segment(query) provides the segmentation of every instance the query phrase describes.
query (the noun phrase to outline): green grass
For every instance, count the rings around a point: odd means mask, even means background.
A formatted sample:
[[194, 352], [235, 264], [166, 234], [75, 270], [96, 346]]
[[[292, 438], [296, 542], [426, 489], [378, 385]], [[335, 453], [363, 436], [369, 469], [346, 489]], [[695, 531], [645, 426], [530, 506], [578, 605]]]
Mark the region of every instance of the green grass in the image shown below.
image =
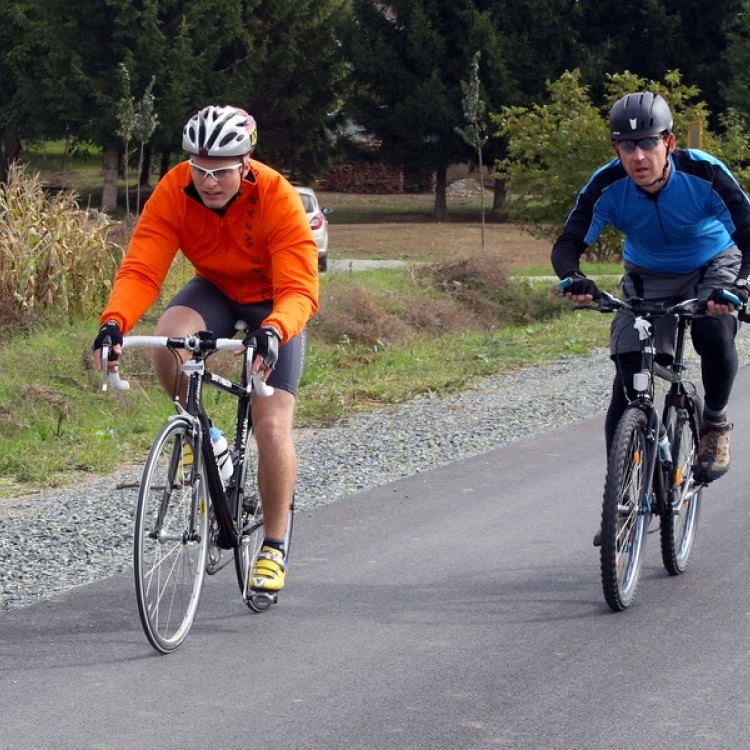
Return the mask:
[[483, 333], [471, 332], [421, 340], [407, 346], [377, 348], [361, 346], [345, 347], [313, 343], [308, 352], [298, 408], [298, 424], [303, 425], [327, 424], [354, 412], [366, 411], [379, 406], [407, 401], [420, 396], [444, 395], [461, 391], [473, 383], [524, 367], [539, 366], [561, 358], [585, 355], [608, 342], [608, 322], [601, 316], [585, 316], [571, 313], [543, 324], [536, 324]]
[[[127, 356], [122, 363], [123, 376], [132, 382], [128, 393], [101, 392], [101, 375], [91, 369], [90, 343], [96, 326], [87, 322], [67, 327], [62, 326], [14, 335], [2, 344], [3, 369], [0, 373], [0, 497], [79, 480], [85, 474], [109, 471], [120, 464], [142, 460], [158, 428], [174, 408], [156, 384], [148, 355], [141, 352]], [[328, 344], [311, 337], [299, 400], [297, 427], [328, 425], [350, 414], [422, 396], [454, 393], [477, 381], [520, 367], [537, 366], [563, 357], [580, 356], [607, 342], [608, 320], [604, 316], [568, 313], [547, 323], [519, 326], [502, 330], [424, 337], [403, 346], [368, 346], [364, 344]], [[228, 428], [233, 418], [231, 398], [208, 390], [207, 407], [220, 426]], [[216, 368], [228, 376], [237, 364], [230, 355], [216, 355]], [[372, 284], [386, 286], [386, 274], [370, 274]], [[153, 314], [137, 328], [144, 334], [153, 326]]]

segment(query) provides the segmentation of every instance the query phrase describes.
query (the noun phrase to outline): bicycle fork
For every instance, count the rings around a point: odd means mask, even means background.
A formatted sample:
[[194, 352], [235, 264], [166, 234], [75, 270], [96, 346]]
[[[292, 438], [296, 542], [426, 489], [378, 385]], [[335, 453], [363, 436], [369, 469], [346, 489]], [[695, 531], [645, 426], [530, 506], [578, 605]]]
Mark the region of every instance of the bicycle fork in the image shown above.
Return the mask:
[[644, 460], [645, 472], [641, 501], [638, 511], [640, 515], [652, 516], [656, 507], [663, 503], [666, 494], [664, 471], [664, 465], [661, 461], [658, 454], [658, 442], [661, 423], [653, 404], [649, 402], [648, 408], [645, 410], [648, 416], [648, 423], [646, 433], [645, 451], [646, 455], [641, 459]]

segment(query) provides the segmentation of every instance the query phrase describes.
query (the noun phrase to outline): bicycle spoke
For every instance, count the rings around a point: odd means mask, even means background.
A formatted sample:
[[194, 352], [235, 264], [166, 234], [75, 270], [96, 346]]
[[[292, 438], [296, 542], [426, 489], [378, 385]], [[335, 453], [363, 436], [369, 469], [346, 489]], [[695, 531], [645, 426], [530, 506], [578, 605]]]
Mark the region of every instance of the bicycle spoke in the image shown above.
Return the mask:
[[136, 523], [134, 569], [137, 600], [142, 624], [148, 640], [157, 651], [167, 653], [178, 647], [187, 635], [194, 619], [201, 594], [208, 547], [208, 506], [202, 482], [202, 459], [192, 456], [193, 465], [189, 471], [182, 471], [183, 446], [189, 435], [187, 423], [176, 421], [167, 424], [155, 441], [146, 463], [140, 489]]
[[642, 559], [646, 525], [645, 516], [650, 480], [646, 475], [646, 415], [639, 409], [630, 409], [625, 412], [617, 429], [609, 456], [602, 511], [602, 546], [600, 555], [603, 591], [607, 602], [613, 610], [624, 610], [632, 603], [637, 585]]

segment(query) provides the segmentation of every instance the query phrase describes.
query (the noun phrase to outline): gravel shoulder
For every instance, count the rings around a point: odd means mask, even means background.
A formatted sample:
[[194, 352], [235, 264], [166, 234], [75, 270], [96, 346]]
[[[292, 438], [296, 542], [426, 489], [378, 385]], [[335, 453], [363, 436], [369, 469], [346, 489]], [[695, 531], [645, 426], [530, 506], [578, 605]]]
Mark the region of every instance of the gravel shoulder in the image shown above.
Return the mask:
[[[444, 398], [422, 399], [352, 417], [332, 428], [299, 431], [296, 435], [299, 460], [297, 512], [304, 512], [389, 482], [485, 452], [509, 442], [526, 439], [606, 410], [611, 387], [612, 367], [606, 350], [599, 350], [589, 357], [560, 360], [541, 368], [527, 368], [489, 379], [459, 394]], [[113, 475], [90, 479], [73, 487], [18, 498], [4, 507], [0, 537], [0, 612], [18, 608], [132, 567], [132, 528], [140, 466], [130, 466]], [[741, 365], [748, 362], [749, 343], [745, 331], [737, 338]], [[697, 379], [699, 370], [694, 365], [688, 374]]]

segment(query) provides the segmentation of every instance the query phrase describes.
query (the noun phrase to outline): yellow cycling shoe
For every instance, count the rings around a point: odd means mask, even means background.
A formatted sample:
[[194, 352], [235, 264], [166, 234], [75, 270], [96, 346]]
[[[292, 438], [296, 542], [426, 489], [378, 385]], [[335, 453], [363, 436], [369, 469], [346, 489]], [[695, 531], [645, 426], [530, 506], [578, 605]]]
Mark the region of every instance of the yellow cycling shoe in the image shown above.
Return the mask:
[[249, 577], [248, 588], [255, 591], [279, 592], [283, 587], [285, 582], [285, 571], [284, 555], [280, 550], [264, 545], [259, 553]]

